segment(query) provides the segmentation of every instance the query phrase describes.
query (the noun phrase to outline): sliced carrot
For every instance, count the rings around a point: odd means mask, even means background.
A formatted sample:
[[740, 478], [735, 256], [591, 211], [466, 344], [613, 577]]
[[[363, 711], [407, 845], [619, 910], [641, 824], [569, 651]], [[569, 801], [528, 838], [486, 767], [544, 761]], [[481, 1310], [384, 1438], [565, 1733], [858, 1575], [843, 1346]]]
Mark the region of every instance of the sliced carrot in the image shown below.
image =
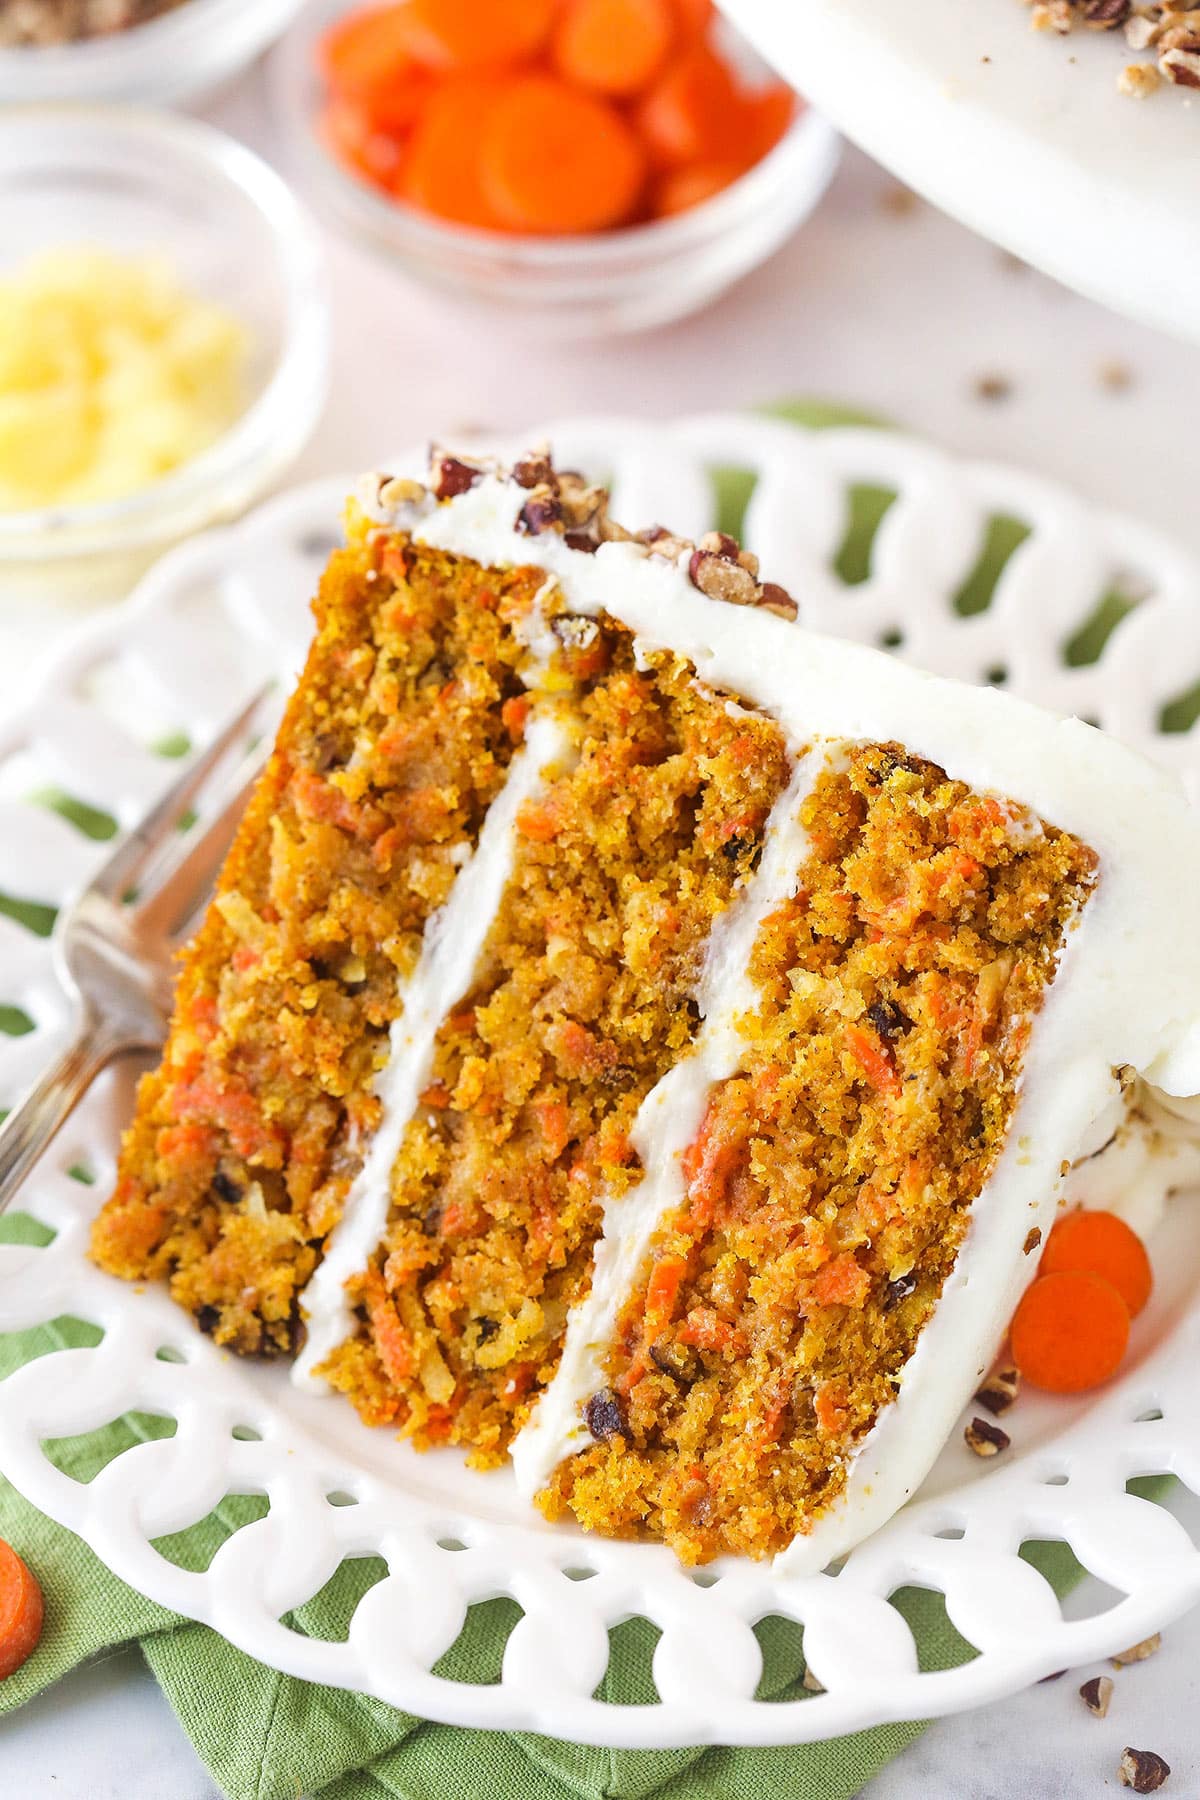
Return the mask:
[[845, 1035], [847, 1046], [869, 1082], [881, 1092], [897, 1095], [901, 1088], [901, 1080], [892, 1058], [877, 1039], [860, 1027], [852, 1025], [846, 1028]]
[[811, 1286], [813, 1297], [819, 1306], [841, 1305], [856, 1309], [864, 1304], [870, 1292], [871, 1280], [869, 1274], [857, 1261], [852, 1252], [843, 1252], [824, 1265], [812, 1279]]
[[712, 23], [714, 15], [713, 0], [671, 0], [677, 34], [681, 41], [690, 42], [703, 38], [707, 33]]
[[797, 94], [784, 83], [775, 83], [746, 97], [743, 103], [748, 155], [748, 165], [766, 156], [784, 136], [796, 115], [799, 103]]
[[558, 8], [558, 0], [407, 0], [412, 44], [418, 58], [434, 68], [459, 70], [508, 69], [522, 64], [539, 52], [548, 40]]
[[654, 1264], [647, 1284], [645, 1310], [647, 1336], [652, 1336], [669, 1324], [673, 1316], [680, 1289], [687, 1270], [685, 1257], [669, 1254], [661, 1257]]
[[669, 0], [568, 0], [553, 38], [553, 59], [559, 73], [573, 84], [618, 98], [627, 98], [641, 92], [660, 71], [671, 47], [674, 34], [674, 21]]
[[443, 219], [480, 228], [495, 229], [499, 223], [484, 191], [482, 149], [484, 128], [496, 104], [496, 85], [486, 77], [470, 75], [450, 78], [432, 96], [412, 134], [397, 192], [412, 204]]
[[708, 160], [739, 159], [744, 153], [745, 117], [741, 96], [729, 67], [703, 42], [683, 53], [642, 97], [636, 106], [635, 121], [652, 163], [663, 169]]
[[1129, 1311], [1119, 1291], [1099, 1275], [1080, 1270], [1065, 1270], [1038, 1276], [1024, 1294], [1013, 1320], [1010, 1337], [1013, 1360], [1023, 1377], [1034, 1386], [1059, 1394], [1082, 1392], [1105, 1382], [1116, 1372], [1127, 1348], [1130, 1324]]
[[317, 46], [317, 65], [332, 90], [347, 98], [377, 92], [396, 72], [407, 73], [413, 66], [413, 14], [408, 4], [356, 7], [330, 26]]
[[390, 190], [397, 180], [403, 154], [399, 141], [389, 134], [377, 131], [372, 127], [364, 109], [354, 100], [334, 99], [329, 102], [321, 114], [319, 129], [321, 136], [343, 166], [380, 187]]
[[7, 1543], [0, 1541], [0, 1681], [8, 1678], [28, 1660], [40, 1641], [44, 1622], [44, 1601], [40, 1585], [24, 1561]]
[[1152, 1274], [1148, 1255], [1139, 1237], [1120, 1217], [1107, 1211], [1078, 1209], [1059, 1219], [1050, 1232], [1040, 1265], [1042, 1275], [1062, 1271], [1085, 1271], [1103, 1278], [1119, 1291], [1132, 1317], [1137, 1315], [1145, 1305], [1151, 1292]]
[[744, 171], [739, 162], [730, 160], [693, 163], [663, 172], [655, 185], [652, 197], [652, 211], [660, 217], [672, 216], [689, 210], [713, 197], [737, 180]]
[[488, 200], [505, 225], [521, 232], [574, 234], [601, 230], [628, 220], [638, 202], [645, 176], [644, 155], [632, 130], [614, 107], [553, 77], [534, 74], [512, 81], [496, 102], [485, 128], [483, 144], [483, 184]]
[[745, 1353], [745, 1339], [737, 1329], [719, 1316], [712, 1307], [699, 1306], [691, 1309], [676, 1335], [681, 1343], [697, 1348], [715, 1351], [729, 1351], [735, 1355]]

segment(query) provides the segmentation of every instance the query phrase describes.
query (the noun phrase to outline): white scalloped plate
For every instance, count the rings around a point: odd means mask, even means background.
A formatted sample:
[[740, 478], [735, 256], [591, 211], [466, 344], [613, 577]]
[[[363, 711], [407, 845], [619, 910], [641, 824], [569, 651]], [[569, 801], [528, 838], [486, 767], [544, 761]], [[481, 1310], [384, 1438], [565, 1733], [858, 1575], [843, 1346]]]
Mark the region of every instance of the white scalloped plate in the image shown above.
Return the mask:
[[721, 0], [725, 10], [762, 53], [846, 134], [934, 203], [1069, 285], [1130, 316], [1185, 338], [1200, 339], [1200, 92], [1166, 88], [1142, 103], [1117, 92], [1117, 74], [1132, 57], [1121, 34], [1078, 30], [1067, 36], [1035, 32], [1017, 0]]
[[[115, 1572], [151, 1598], [214, 1627], [243, 1650], [286, 1673], [367, 1693], [431, 1719], [627, 1746], [804, 1741], [969, 1707], [1146, 1636], [1200, 1599], [1200, 1553], [1168, 1511], [1126, 1492], [1131, 1477], [1171, 1471], [1200, 1493], [1200, 1418], [1194, 1401], [1200, 1310], [1189, 1305], [1200, 1267], [1190, 1199], [1173, 1202], [1155, 1242], [1156, 1298], [1137, 1324], [1129, 1373], [1088, 1406], [1024, 1397], [1011, 1418], [1014, 1448], [993, 1464], [972, 1459], [956, 1433], [919, 1497], [833, 1574], [786, 1580], [766, 1566], [728, 1562], [692, 1575], [660, 1546], [603, 1542], [542, 1521], [518, 1500], [508, 1473], [471, 1474], [451, 1451], [425, 1456], [361, 1425], [347, 1404], [296, 1394], [281, 1370], [240, 1363], [216, 1349], [160, 1291], [131, 1288], [93, 1270], [84, 1255], [90, 1213], [106, 1190], [132, 1078], [119, 1070], [96, 1087], [21, 1198], [57, 1235], [47, 1249], [0, 1247], [0, 1330], [22, 1329], [70, 1313], [104, 1331], [97, 1348], [50, 1353], [8, 1378], [0, 1404], [0, 1468], [31, 1501], [83, 1537]], [[956, 461], [904, 437], [859, 429], [810, 434], [773, 421], [723, 415], [663, 428], [612, 420], [570, 422], [549, 433], [563, 461], [614, 478], [619, 516], [635, 525], [663, 518], [690, 534], [712, 522], [709, 466], [734, 464], [758, 475], [745, 532], [771, 573], [799, 595], [809, 623], [868, 641], [896, 642], [918, 663], [973, 679], [1002, 678], [1025, 695], [1098, 720], [1200, 783], [1200, 737], [1159, 731], [1160, 715], [1200, 678], [1200, 568], [1167, 542], [1015, 471]], [[296, 671], [308, 636], [307, 597], [333, 538], [345, 482], [310, 485], [171, 554], [128, 603], [75, 638], [0, 737], [0, 893], [61, 903], [105, 850], [31, 795], [52, 785], [130, 825], [172, 770], [149, 746], [171, 730], [201, 742], [267, 670]], [[9, 1101], [65, 1028], [45, 940], [0, 916], [0, 998], [29, 1014], [29, 1035], [0, 1039], [0, 1100]], [[431, 1672], [475, 1602], [503, 1594], [522, 1607], [496, 1685], [470, 1686]], [[175, 1436], [127, 1449], [85, 1485], [58, 1472], [42, 1442], [92, 1431], [131, 1409], [175, 1419]], [[389, 1572], [357, 1606], [344, 1643], [304, 1638], [279, 1620], [322, 1587], [345, 1557], [381, 1556]], [[794, 1702], [755, 1699], [761, 1660], [752, 1624], [771, 1614], [803, 1624], [807, 1658], [826, 1691]], [[595, 1699], [614, 1624], [633, 1616], [656, 1623], [655, 1704], [616, 1706]], [[909, 1585], [935, 1589], [978, 1656], [956, 1669], [921, 1672], [909, 1627], [888, 1598]], [[201, 1573], [167, 1562], [152, 1542], [201, 1519], [227, 1494], [267, 1495], [268, 1515], [234, 1533]], [[1108, 1588], [1107, 1611], [1072, 1621], [1018, 1548], [1035, 1539], [1063, 1539]], [[874, 540], [868, 578], [848, 587], [835, 572], [852, 487], [896, 493]], [[1028, 525], [985, 610], [964, 613], [953, 603], [995, 517]], [[1113, 584], [1141, 597], [1091, 663], [1064, 664], [1063, 649]], [[67, 1173], [82, 1162], [97, 1175], [90, 1191]]]

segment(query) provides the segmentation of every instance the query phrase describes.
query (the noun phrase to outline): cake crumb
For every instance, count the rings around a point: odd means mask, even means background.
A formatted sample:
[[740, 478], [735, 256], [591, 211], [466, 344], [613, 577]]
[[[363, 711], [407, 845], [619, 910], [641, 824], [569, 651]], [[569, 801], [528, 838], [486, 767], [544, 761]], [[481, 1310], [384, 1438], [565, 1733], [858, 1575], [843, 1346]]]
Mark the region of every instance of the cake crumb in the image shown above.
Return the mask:
[[996, 372], [987, 372], [975, 378], [973, 389], [976, 398], [987, 403], [996, 403], [1005, 401], [1012, 397], [1014, 383], [1006, 376]]
[[1155, 1633], [1111, 1658], [1112, 1666], [1119, 1668], [1148, 1659], [1158, 1651], [1161, 1646], [1161, 1634]]

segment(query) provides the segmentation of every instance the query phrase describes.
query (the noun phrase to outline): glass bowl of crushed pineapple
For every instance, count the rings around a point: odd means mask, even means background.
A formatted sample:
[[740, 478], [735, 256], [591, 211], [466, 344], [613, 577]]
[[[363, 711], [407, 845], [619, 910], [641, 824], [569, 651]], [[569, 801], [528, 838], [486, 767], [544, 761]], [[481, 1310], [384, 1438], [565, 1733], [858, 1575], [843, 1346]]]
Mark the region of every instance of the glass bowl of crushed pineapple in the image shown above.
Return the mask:
[[0, 589], [17, 595], [50, 586], [61, 597], [119, 596], [159, 551], [197, 529], [237, 514], [280, 476], [305, 443], [325, 398], [328, 364], [328, 313], [316, 235], [284, 183], [250, 152], [205, 125], [168, 115], [49, 105], [0, 110]]

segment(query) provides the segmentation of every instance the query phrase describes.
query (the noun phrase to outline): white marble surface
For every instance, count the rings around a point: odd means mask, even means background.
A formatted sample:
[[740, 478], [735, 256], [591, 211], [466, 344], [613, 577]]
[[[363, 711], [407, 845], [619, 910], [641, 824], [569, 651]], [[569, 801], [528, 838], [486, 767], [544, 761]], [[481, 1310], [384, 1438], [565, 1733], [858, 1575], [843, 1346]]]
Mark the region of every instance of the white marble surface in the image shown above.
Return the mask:
[[[1006, 262], [994, 249], [925, 207], [897, 210], [889, 178], [851, 154], [817, 217], [773, 263], [703, 317], [621, 343], [548, 346], [476, 327], [467, 337], [445, 303], [406, 284], [389, 269], [344, 243], [330, 243], [335, 312], [335, 386], [322, 425], [297, 467], [299, 476], [367, 466], [401, 442], [475, 426], [516, 429], [554, 415], [602, 408], [646, 415], [759, 402], [789, 394], [820, 394], [874, 409], [964, 452], [1026, 464], [1177, 533], [1200, 550], [1200, 513], [1184, 498], [1193, 479], [1200, 400], [1200, 354], [1133, 326]], [[1116, 1769], [1123, 1744], [1155, 1749], [1173, 1765], [1169, 1796], [1200, 1795], [1200, 1613], [1173, 1627], [1154, 1661], [1120, 1672], [1108, 1720], [1092, 1720], [1075, 1693], [1084, 1671], [970, 1715], [939, 1722], [865, 1790], [869, 1800], [1069, 1800], [1119, 1791]], [[220, 1800], [136, 1652], [84, 1669], [0, 1726], [0, 1796], [41, 1800]], [[64, 607], [23, 608], [10, 601], [0, 607], [0, 696], [15, 689], [33, 656], [79, 615]], [[252, 74], [206, 112], [276, 157], [261, 79]], [[983, 400], [976, 383], [992, 375], [1009, 384], [1006, 398]], [[1128, 384], [1118, 389], [1103, 378], [1111, 364], [1128, 371]], [[1189, 1522], [1200, 1537], [1200, 1504], [1185, 1502]], [[1095, 1605], [1095, 1590], [1084, 1588], [1071, 1604]]]

